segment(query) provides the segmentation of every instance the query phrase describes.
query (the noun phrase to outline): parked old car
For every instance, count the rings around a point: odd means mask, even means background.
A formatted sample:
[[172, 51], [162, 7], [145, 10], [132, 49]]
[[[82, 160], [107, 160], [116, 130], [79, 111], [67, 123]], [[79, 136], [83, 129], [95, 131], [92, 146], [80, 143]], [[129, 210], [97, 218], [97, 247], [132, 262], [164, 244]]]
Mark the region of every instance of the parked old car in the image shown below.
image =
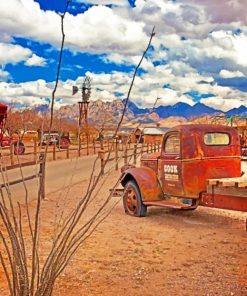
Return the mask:
[[50, 133], [48, 132], [44, 132], [41, 136], [40, 141], [40, 145], [44, 146], [48, 144], [49, 145], [55, 144], [57, 146], [62, 149], [67, 149], [70, 144], [70, 142], [69, 135], [64, 133], [60, 133], [56, 131], [51, 131]]

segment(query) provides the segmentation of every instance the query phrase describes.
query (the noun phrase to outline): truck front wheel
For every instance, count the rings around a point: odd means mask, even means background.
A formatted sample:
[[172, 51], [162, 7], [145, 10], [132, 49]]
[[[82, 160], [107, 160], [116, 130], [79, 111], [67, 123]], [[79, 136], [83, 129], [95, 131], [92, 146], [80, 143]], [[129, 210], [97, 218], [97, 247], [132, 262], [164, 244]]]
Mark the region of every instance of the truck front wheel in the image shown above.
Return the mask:
[[135, 181], [130, 181], [128, 182], [127, 182], [124, 189], [123, 198], [123, 203], [124, 209], [126, 214], [133, 216], [140, 217], [145, 217], [147, 212], [147, 206], [143, 205], [140, 191]]

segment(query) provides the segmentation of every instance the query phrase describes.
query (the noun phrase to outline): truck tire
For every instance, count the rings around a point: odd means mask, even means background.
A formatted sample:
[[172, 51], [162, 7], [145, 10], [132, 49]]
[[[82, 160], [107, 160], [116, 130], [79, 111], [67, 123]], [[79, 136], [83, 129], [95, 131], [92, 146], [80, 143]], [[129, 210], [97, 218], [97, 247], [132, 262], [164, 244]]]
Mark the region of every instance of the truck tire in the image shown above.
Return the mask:
[[147, 213], [147, 206], [143, 205], [140, 191], [135, 181], [131, 181], [127, 182], [124, 189], [123, 198], [123, 203], [124, 209], [126, 214], [137, 217], [145, 217]]
[[20, 155], [24, 154], [25, 150], [25, 148], [24, 144], [20, 141], [16, 142], [12, 145], [14, 145], [14, 154], [16, 155]]

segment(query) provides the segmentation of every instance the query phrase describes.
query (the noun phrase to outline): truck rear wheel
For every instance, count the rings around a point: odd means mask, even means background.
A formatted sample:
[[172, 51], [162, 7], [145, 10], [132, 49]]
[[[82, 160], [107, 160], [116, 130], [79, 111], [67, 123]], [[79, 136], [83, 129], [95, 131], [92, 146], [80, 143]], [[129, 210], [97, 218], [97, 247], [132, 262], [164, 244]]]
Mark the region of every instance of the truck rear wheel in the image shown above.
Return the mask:
[[123, 203], [124, 209], [126, 214], [133, 216], [140, 217], [145, 217], [147, 212], [147, 206], [143, 205], [140, 191], [135, 181], [130, 181], [128, 182], [127, 182], [124, 189], [123, 198]]

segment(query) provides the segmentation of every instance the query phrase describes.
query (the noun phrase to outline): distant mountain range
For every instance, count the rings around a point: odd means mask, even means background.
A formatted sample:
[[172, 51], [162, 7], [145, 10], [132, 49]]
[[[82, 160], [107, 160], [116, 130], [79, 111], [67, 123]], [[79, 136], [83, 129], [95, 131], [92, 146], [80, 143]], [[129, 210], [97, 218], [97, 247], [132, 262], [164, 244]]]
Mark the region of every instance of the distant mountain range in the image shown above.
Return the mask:
[[[201, 103], [197, 103], [192, 106], [188, 104], [180, 102], [169, 106], [161, 106], [154, 108], [139, 108], [136, 104], [129, 100], [124, 120], [125, 124], [129, 122], [134, 123], [138, 122], [147, 123], [157, 122], [160, 120], [170, 117], [182, 117], [188, 120], [207, 115], [213, 116], [216, 115], [222, 115], [231, 116], [235, 115], [240, 116], [247, 116], [247, 108], [244, 106], [232, 109], [226, 112], [209, 107]], [[119, 122], [124, 106], [126, 100], [115, 100], [111, 102], [104, 102], [100, 100], [95, 101], [91, 101], [89, 105], [89, 121], [100, 124], [104, 122], [115, 123]], [[60, 116], [69, 120], [78, 121], [78, 104], [62, 106], [58, 111]], [[36, 113], [46, 112], [48, 109], [48, 105], [41, 105], [39, 106], [34, 106], [32, 110]]]
[[185, 118], [189, 119], [206, 115], [209, 115], [224, 114], [228, 116], [236, 115], [243, 116], [247, 116], [247, 109], [246, 107], [242, 105], [238, 108], [235, 108], [230, 110], [226, 112], [209, 107], [201, 103], [196, 103], [196, 104], [192, 106], [188, 104], [180, 102], [175, 104], [176, 105], [160, 106], [159, 107], [152, 109], [141, 109], [136, 106], [133, 102], [129, 102], [128, 107], [128, 109], [132, 111], [135, 115], [145, 114], [150, 112], [150, 110], [158, 114], [160, 118], [165, 118], [173, 116], [185, 117]]

